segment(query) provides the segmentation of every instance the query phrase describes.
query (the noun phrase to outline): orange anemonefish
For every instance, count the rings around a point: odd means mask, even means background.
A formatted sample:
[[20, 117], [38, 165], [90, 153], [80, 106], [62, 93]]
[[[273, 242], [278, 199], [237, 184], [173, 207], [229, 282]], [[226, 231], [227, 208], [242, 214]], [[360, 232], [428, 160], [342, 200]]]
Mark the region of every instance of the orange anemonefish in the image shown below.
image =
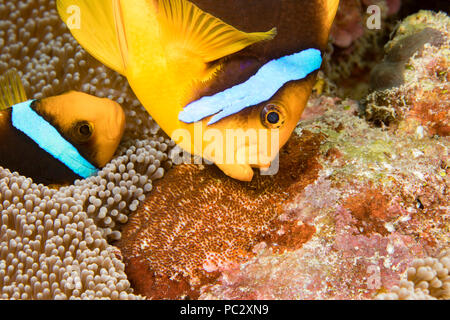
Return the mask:
[[97, 173], [98, 169], [102, 167], [111, 160], [121, 140], [125, 126], [125, 115], [120, 105], [108, 99], [103, 99], [79, 92], [71, 91], [62, 95], [38, 100], [27, 100], [22, 84], [15, 70], [11, 70], [0, 79], [0, 166], [17, 172], [22, 175], [32, 178], [36, 183], [53, 184], [65, 184], [73, 182], [76, 178], [86, 178]]
[[150, 114], [167, 134], [185, 150], [213, 162], [226, 174], [239, 180], [250, 181], [253, 176], [252, 167], [267, 169], [295, 128], [305, 107], [323, 58], [322, 54], [327, 45], [330, 30], [339, 2], [338, 0], [225, 0], [57, 0], [58, 12], [78, 42], [97, 59], [126, 77], [138, 98]]

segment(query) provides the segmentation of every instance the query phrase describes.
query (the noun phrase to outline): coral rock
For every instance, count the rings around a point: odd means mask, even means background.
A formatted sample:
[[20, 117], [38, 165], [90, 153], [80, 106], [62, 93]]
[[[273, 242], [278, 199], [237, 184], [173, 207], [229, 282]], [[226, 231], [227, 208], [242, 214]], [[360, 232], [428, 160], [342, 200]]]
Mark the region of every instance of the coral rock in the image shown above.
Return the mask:
[[443, 13], [437, 13], [422, 11], [409, 17], [398, 27], [396, 35], [391, 42], [386, 45], [389, 51], [384, 62], [374, 69], [372, 76], [372, 86], [375, 90], [365, 100], [366, 107], [365, 111], [367, 119], [378, 124], [392, 124], [407, 133], [418, 134], [419, 136], [432, 135], [446, 136], [450, 133], [449, 110], [450, 75], [448, 71], [450, 64], [450, 33], [450, 18]]
[[[314, 118], [302, 122], [297, 130], [324, 134], [326, 138], [322, 144], [318, 161], [322, 167], [316, 180], [298, 193], [292, 200], [284, 203], [280, 220], [313, 226], [316, 230], [311, 239], [303, 244], [301, 248], [277, 253], [271, 248], [260, 246], [257, 254], [235, 271], [224, 270], [218, 279], [202, 289], [200, 299], [373, 299], [377, 294], [389, 292], [401, 284], [402, 276], [417, 258], [433, 257], [449, 244], [448, 185], [448, 168], [442, 169], [442, 162], [446, 159], [449, 145], [446, 139], [407, 137], [369, 126], [364, 120], [355, 116], [356, 106], [352, 101], [336, 101], [319, 98], [311, 100], [308, 107], [327, 103], [328, 110]], [[443, 271], [439, 269], [436, 274], [432, 272], [427, 276], [440, 291], [446, 288], [441, 278], [433, 280], [439, 272], [446, 279]], [[439, 294], [440, 299], [446, 298], [444, 294]], [[410, 297], [421, 298], [423, 294]]]
[[404, 83], [404, 78], [403, 74], [405, 69], [405, 65], [414, 54], [421, 55], [424, 49], [425, 44], [428, 43], [434, 46], [439, 46], [443, 44], [443, 36], [440, 31], [430, 28], [426, 28], [421, 31], [398, 41], [394, 47], [390, 48], [383, 62], [374, 68], [371, 73], [371, 89], [376, 90], [385, 90], [394, 87], [398, 87]]

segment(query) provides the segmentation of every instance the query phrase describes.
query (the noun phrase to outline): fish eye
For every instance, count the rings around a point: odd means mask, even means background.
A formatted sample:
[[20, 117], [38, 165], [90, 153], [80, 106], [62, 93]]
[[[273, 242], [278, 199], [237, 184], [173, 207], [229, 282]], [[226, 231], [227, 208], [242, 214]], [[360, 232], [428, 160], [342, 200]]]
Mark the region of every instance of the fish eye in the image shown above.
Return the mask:
[[90, 139], [93, 133], [93, 125], [90, 123], [86, 121], [80, 121], [75, 124], [73, 132], [74, 134], [75, 139], [79, 142], [85, 142]]
[[280, 118], [279, 114], [277, 112], [273, 111], [272, 111], [267, 114], [267, 119], [269, 123], [273, 124], [277, 124], [279, 122]]
[[264, 126], [268, 128], [274, 129], [279, 128], [284, 124], [285, 120], [285, 115], [284, 110], [281, 106], [273, 104], [268, 104], [262, 109], [261, 114], [261, 120]]

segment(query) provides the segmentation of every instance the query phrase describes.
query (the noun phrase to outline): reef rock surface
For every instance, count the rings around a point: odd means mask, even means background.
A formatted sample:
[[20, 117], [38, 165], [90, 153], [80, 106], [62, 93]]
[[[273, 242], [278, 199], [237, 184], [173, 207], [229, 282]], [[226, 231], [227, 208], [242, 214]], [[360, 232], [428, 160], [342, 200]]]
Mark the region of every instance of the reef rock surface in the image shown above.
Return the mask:
[[249, 185], [229, 179], [210, 166], [181, 165], [170, 171], [164, 180], [159, 181], [141, 209], [131, 217], [120, 244], [128, 276], [137, 293], [157, 298], [256, 299], [369, 299], [397, 285], [415, 258], [438, 255], [449, 243], [448, 178], [447, 158], [449, 144], [447, 138], [433, 138], [404, 135], [374, 127], [358, 116], [356, 102], [323, 97], [311, 101], [311, 106], [325, 110], [320, 117], [303, 121], [280, 157], [280, 173], [273, 177], [258, 177]]

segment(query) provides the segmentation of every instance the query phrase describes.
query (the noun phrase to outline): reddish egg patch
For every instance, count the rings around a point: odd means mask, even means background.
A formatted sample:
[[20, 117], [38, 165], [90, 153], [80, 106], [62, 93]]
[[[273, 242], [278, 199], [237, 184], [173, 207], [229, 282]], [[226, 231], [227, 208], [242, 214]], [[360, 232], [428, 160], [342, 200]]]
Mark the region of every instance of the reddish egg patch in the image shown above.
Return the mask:
[[363, 190], [362, 190], [357, 194], [346, 199], [344, 203], [344, 208], [348, 210], [351, 214], [357, 220], [355, 226], [359, 229], [362, 234], [369, 234], [375, 232], [384, 235], [389, 234], [385, 227], [384, 223], [391, 219], [393, 211], [389, 207], [390, 197], [381, 193], [379, 190], [368, 188]]
[[195, 299], [203, 285], [213, 283], [221, 272], [234, 269], [254, 255], [252, 248], [263, 241], [280, 251], [300, 248], [315, 233], [315, 227], [307, 225], [297, 225], [297, 221], [289, 222], [281, 222], [278, 218], [283, 212], [283, 207], [308, 185], [316, 180], [321, 167], [317, 160], [321, 143], [324, 139], [323, 135], [304, 132], [301, 137], [294, 135], [280, 152], [280, 170], [276, 176], [262, 176], [256, 173], [252, 182], [246, 183], [229, 178], [214, 166], [180, 165], [169, 172], [164, 179], [156, 183], [154, 190], [137, 213], [132, 216], [122, 233], [122, 240], [117, 244], [123, 253], [127, 275], [136, 292], [155, 299], [169, 298], [174, 299], [186, 298]]
[[[133, 276], [129, 281], [135, 292], [146, 294], [153, 299], [157, 300], [168, 299], [197, 299], [199, 295], [199, 286], [191, 285], [189, 279], [184, 277], [179, 277], [175, 280], [171, 279], [166, 275], [159, 274], [151, 270], [144, 260], [137, 258], [130, 258], [127, 260], [126, 273]], [[209, 273], [206, 278], [203, 276], [202, 282], [210, 282], [216, 280], [220, 275], [219, 271], [213, 273]]]

